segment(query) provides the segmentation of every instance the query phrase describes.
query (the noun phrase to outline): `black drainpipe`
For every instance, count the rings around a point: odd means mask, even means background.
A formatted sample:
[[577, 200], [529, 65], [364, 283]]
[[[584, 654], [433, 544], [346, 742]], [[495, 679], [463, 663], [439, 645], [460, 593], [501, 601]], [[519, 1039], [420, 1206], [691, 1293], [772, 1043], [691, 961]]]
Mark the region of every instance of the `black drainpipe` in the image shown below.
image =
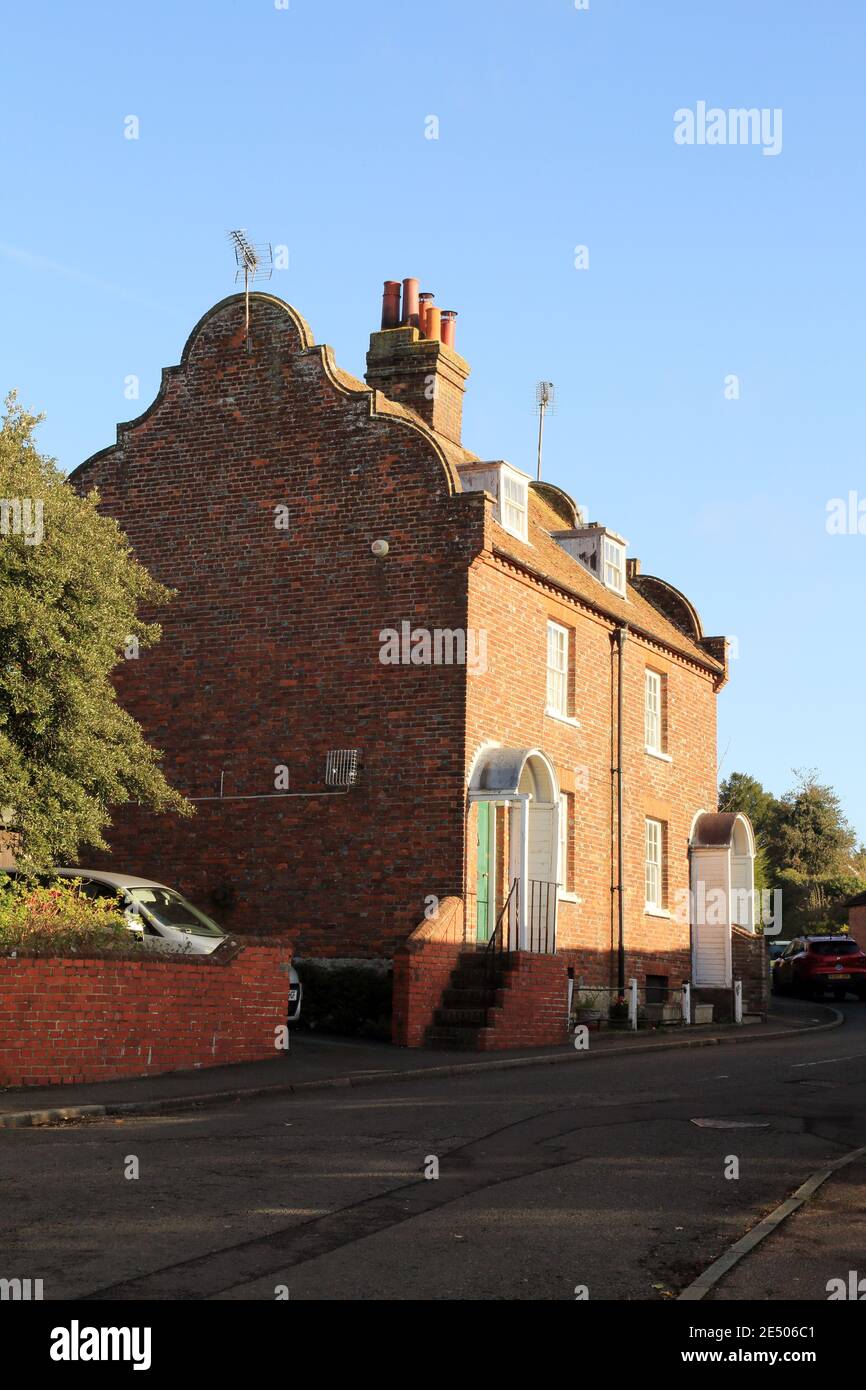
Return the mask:
[[619, 995], [625, 995], [624, 902], [623, 833], [623, 654], [628, 625], [623, 623], [617, 627], [615, 635], [617, 646], [617, 756], [616, 761], [617, 797], [617, 877], [618, 915], [617, 985]]

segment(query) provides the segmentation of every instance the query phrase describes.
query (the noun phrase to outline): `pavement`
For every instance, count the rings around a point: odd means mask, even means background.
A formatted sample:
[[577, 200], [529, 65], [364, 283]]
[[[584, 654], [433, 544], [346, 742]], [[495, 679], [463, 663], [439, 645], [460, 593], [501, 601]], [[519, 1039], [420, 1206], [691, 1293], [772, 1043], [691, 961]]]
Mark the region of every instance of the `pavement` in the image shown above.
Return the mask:
[[[291, 1077], [303, 1056], [316, 1071], [316, 1086], [229, 1093], [229, 1098], [155, 1113], [122, 1113], [8, 1129], [0, 1142], [0, 1276], [44, 1279], [45, 1299], [132, 1300], [566, 1300], [584, 1290], [595, 1300], [672, 1300], [815, 1174], [866, 1143], [866, 1004], [843, 1004], [841, 1027], [813, 1029], [824, 1010], [796, 1001], [796, 1015], [687, 1047], [599, 1038], [597, 1051], [553, 1054], [551, 1064], [529, 1064], [519, 1056], [454, 1074], [439, 1071], [437, 1055], [400, 1054], [381, 1046], [298, 1038], [294, 1057], [268, 1065]], [[838, 1200], [838, 1221], [807, 1285], [807, 1267], [785, 1244], [804, 1208], [713, 1288], [710, 1299], [735, 1297], [739, 1278], [763, 1278], [761, 1297], [827, 1298], [826, 1281], [863, 1269], [862, 1232], [847, 1220], [862, 1202], [851, 1173], [835, 1172], [809, 1205], [826, 1220]], [[327, 1085], [345, 1066], [354, 1058], [353, 1084]], [[397, 1057], [420, 1083], [395, 1085]], [[775, 1275], [758, 1264], [775, 1245]]]
[[292, 1031], [289, 1049], [268, 1060], [84, 1084], [41, 1088], [8, 1088], [0, 1091], [0, 1128], [39, 1124], [91, 1114], [153, 1113], [277, 1092], [419, 1080], [426, 1077], [576, 1062], [680, 1048], [714, 1046], [726, 1042], [757, 1042], [787, 1034], [792, 1030], [835, 1028], [842, 1020], [838, 1012], [826, 1005], [811, 1005], [807, 1010], [779, 999], [767, 1020], [738, 1025], [711, 1025], [672, 1030], [590, 1033], [587, 1051], [576, 1053], [571, 1043], [556, 1048], [503, 1050], [485, 1054], [431, 1049], [400, 1049], [389, 1044]]
[[866, 1157], [840, 1169], [818, 1190], [817, 1194], [790, 1217], [728, 1275], [706, 1298], [711, 1302], [750, 1300], [773, 1301], [823, 1301], [833, 1295], [834, 1301], [866, 1300]]

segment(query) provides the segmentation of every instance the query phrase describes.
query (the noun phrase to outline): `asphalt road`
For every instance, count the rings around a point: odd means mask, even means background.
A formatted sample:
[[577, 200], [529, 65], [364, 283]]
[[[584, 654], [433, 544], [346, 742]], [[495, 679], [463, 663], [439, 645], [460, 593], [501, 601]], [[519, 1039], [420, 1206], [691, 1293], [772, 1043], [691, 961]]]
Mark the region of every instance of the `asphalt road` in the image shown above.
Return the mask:
[[[572, 1299], [581, 1285], [592, 1299], [664, 1299], [673, 1296], [817, 1168], [866, 1142], [866, 1006], [851, 1002], [843, 1029], [779, 1041], [703, 1049], [563, 1065], [238, 1102], [192, 1113], [0, 1132], [0, 1277], [43, 1278], [45, 1299], [274, 1299], [282, 1289], [293, 1299]], [[760, 1282], [731, 1297], [824, 1297], [821, 1264], [812, 1293], [795, 1290], [797, 1262], [785, 1257], [780, 1236], [772, 1260], [763, 1249]], [[846, 1273], [856, 1252], [827, 1244], [825, 1277]]]

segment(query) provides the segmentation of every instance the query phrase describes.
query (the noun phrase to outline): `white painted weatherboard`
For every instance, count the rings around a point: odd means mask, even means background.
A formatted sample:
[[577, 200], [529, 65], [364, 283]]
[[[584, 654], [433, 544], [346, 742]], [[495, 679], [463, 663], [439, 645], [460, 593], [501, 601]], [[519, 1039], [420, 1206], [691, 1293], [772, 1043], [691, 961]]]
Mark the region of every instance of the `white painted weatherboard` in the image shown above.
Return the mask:
[[[693, 850], [691, 859], [692, 915], [693, 983], [697, 986], [720, 988], [730, 987], [732, 982], [731, 935], [728, 906], [730, 902], [730, 856], [727, 849], [719, 850]], [[718, 890], [724, 893], [724, 908], [721, 907]]]
[[754, 912], [752, 860], [750, 856], [731, 855], [731, 918], [733, 923], [754, 932]]

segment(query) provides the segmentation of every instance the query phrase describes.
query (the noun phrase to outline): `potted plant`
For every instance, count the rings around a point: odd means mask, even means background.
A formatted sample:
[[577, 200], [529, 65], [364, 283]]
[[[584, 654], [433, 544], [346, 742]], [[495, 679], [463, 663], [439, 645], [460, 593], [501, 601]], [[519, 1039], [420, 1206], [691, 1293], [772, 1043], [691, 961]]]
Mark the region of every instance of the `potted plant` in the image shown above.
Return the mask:
[[622, 1029], [628, 1027], [628, 1003], [624, 996], [618, 995], [611, 1000], [609, 1011], [609, 1023], [612, 1028]]
[[599, 1023], [605, 1018], [604, 1011], [600, 1006], [600, 994], [590, 990], [577, 992], [572, 1004], [572, 1013], [574, 1021], [579, 1024]]

